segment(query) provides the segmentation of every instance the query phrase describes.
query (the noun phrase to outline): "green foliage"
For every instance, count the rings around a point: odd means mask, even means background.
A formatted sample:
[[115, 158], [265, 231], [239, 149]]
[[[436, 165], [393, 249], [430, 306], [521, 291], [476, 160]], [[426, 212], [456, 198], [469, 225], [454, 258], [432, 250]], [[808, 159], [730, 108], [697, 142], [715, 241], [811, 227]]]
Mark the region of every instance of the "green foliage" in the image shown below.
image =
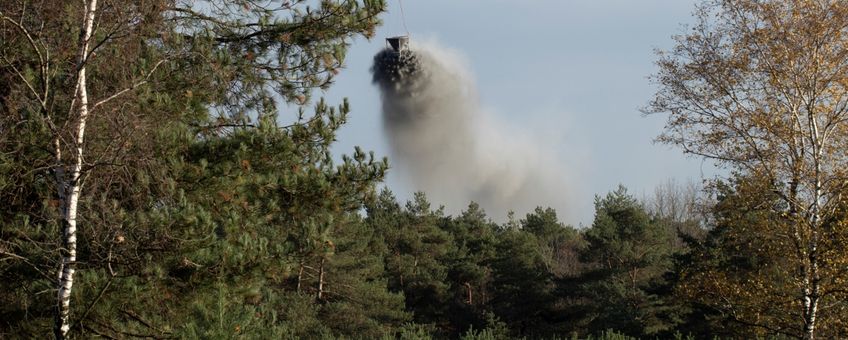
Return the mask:
[[[280, 127], [274, 97], [305, 105], [311, 89], [329, 84], [353, 35], [370, 35], [386, 5], [380, 1], [322, 1], [317, 11], [304, 12], [305, 2], [295, 2], [287, 11], [226, 3], [205, 15], [173, 3], [153, 1], [118, 12], [115, 6], [101, 6], [97, 19], [121, 32], [99, 31], [98, 42], [97, 57], [87, 61], [92, 101], [122, 93], [95, 110], [87, 126], [83, 194], [80, 201], [79, 255], [71, 308], [73, 333], [85, 337], [165, 336], [265, 338], [370, 334], [379, 336], [407, 320], [400, 296], [384, 289], [379, 242], [371, 242], [357, 214], [374, 193], [374, 185], [381, 180], [388, 165], [359, 149], [335, 165], [329, 149], [350, 108], [346, 101], [336, 109], [319, 99], [310, 115], [302, 107], [295, 125]], [[55, 173], [66, 168], [52, 151], [53, 141], [72, 140], [70, 132], [58, 128], [76, 125], [70, 106], [78, 6], [45, 6], [11, 2], [0, 5], [0, 13], [24, 13], [23, 26], [41, 26], [35, 47], [50, 49], [51, 79], [38, 76], [45, 50], [35, 50], [8, 19], [0, 28], [4, 63], [0, 69], [0, 162], [0, 198], [9, 204], [0, 209], [3, 259], [0, 265], [2, 280], [0, 333], [40, 338], [50, 326], [54, 280], [59, 248]], [[349, 296], [324, 302], [298, 293], [292, 288], [293, 267], [328, 257], [328, 279], [350, 290]], [[25, 84], [47, 89], [50, 83], [46, 106]], [[343, 318], [332, 324], [332, 315], [358, 315], [355, 323]], [[350, 264], [358, 257], [373, 259], [368, 262]], [[338, 244], [341, 249], [330, 251], [327, 244]], [[119, 24], [130, 16], [134, 25]], [[19, 81], [22, 74], [30, 84]]]
[[409, 323], [400, 328], [393, 336], [386, 335], [382, 338], [385, 340], [395, 339], [400, 340], [425, 340], [432, 339], [433, 330], [429, 327], [422, 325], [413, 323]]
[[615, 331], [611, 329], [607, 329], [598, 333], [598, 334], [593, 336], [589, 336], [585, 339], [590, 340], [635, 340], [639, 338], [629, 336]]
[[[456, 217], [432, 206], [423, 192], [401, 205], [388, 189], [376, 192], [388, 169], [387, 161], [359, 149], [337, 158], [330, 151], [351, 110], [347, 100], [336, 106], [311, 97], [313, 90], [327, 88], [342, 67], [348, 45], [358, 36], [372, 37], [385, 1], [291, 1], [281, 8], [250, 1], [206, 0], [186, 9], [181, 2], [150, 0], [126, 8], [105, 5], [97, 15], [103, 27], [94, 38], [101, 43], [86, 64], [93, 101], [120, 94], [96, 107], [89, 119], [85, 143], [76, 146], [71, 129], [79, 120], [73, 108], [78, 6], [3, 2], [0, 13], [24, 13], [0, 20], [0, 239], [0, 338], [42, 338], [51, 328], [55, 305], [56, 271], [61, 252], [59, 179], [71, 161], [60, 156], [80, 146], [85, 152], [79, 215], [79, 253], [71, 306], [72, 335], [80, 338], [409, 339], [451, 338], [485, 339], [582, 337], [588, 339], [685, 338], [680, 331], [701, 336], [760, 337], [800, 336], [799, 279], [796, 254], [790, 241], [798, 212], [779, 195], [788, 185], [749, 178], [720, 186], [709, 222], [672, 212], [648, 211], [622, 187], [596, 200], [593, 226], [580, 231], [561, 223], [554, 209], [537, 208], [521, 219], [498, 225], [474, 201]], [[844, 338], [846, 307], [844, 303], [846, 205], [839, 197], [815, 227], [826, 232], [814, 252], [827, 259], [817, 262], [826, 313], [820, 315], [819, 335]], [[15, 21], [25, 28], [39, 27], [32, 44]], [[51, 73], [41, 72], [47, 50]], [[295, 108], [297, 117], [282, 114], [284, 108]]]
[[486, 321], [485, 328], [479, 330], [475, 330], [472, 325], [462, 336], [461, 339], [466, 340], [493, 340], [510, 339], [510, 331], [506, 323], [501, 321], [491, 313], [486, 315]]
[[440, 210], [432, 211], [424, 193], [417, 193], [413, 201], [407, 203], [405, 209], [401, 209], [390, 191], [383, 191], [375, 203], [368, 207], [368, 224], [381, 233], [386, 245], [385, 265], [388, 277], [388, 283], [390, 290], [404, 293], [407, 309], [412, 311], [416, 322], [428, 324], [442, 320], [446, 317], [444, 307], [447, 302], [447, 293], [449, 286], [446, 281], [448, 270], [446, 260], [453, 246], [451, 235], [438, 227], [443, 216]]
[[554, 210], [550, 208], [544, 209], [537, 207], [534, 212], [530, 213], [520, 223], [523, 230], [536, 236], [539, 243], [539, 247], [544, 256], [547, 267], [557, 277], [575, 276], [582, 270], [579, 259], [579, 250], [586, 246], [581, 234], [575, 229], [560, 222]]
[[[803, 330], [796, 320], [801, 317], [797, 308], [801, 290], [796, 263], [798, 254], [793, 252], [793, 243], [788, 238], [793, 232], [792, 216], [786, 210], [775, 190], [769, 190], [770, 184], [760, 180], [749, 178], [736, 178], [727, 182], [717, 182], [714, 189], [718, 201], [712, 208], [714, 224], [704, 239], [689, 240], [691, 252], [679, 259], [680, 276], [675, 293], [683, 300], [690, 301], [703, 311], [697, 314], [716, 334], [732, 336], [763, 337], [799, 337]], [[817, 333], [840, 338], [844, 332], [842, 325], [847, 311], [838, 301], [840, 288], [833, 288], [832, 293], [821, 298], [835, 306], [824, 315]], [[822, 273], [833, 277], [821, 282], [826, 285], [844, 280], [845, 271], [824, 265]], [[822, 250], [832, 247], [844, 248], [845, 239], [837, 234], [820, 244]], [[845, 217], [841, 206], [833, 215], [839, 216], [826, 223], [839, 226]], [[845, 256], [828, 251], [822, 251], [832, 257], [827, 263], [841, 263]]]
[[496, 245], [497, 257], [492, 261], [493, 279], [493, 290], [492, 304], [493, 312], [502, 320], [507, 323], [515, 334], [525, 334], [544, 333], [545, 319], [551, 308], [552, 296], [552, 276], [545, 265], [545, 259], [538, 246], [538, 242], [533, 234], [512, 230], [503, 232]]
[[473, 201], [460, 215], [442, 223], [442, 229], [453, 235], [454, 247], [449, 255], [449, 270], [447, 279], [450, 284], [449, 312], [451, 328], [455, 334], [473, 326], [481, 327], [485, 326], [486, 308], [490, 305], [491, 295], [492, 274], [491, 261], [496, 257], [497, 226], [487, 219], [485, 212]]
[[671, 251], [667, 233], [661, 224], [651, 219], [638, 202], [626, 192], [624, 186], [602, 198], [596, 198], [596, 214], [594, 224], [583, 234], [588, 245], [581, 252], [583, 259], [589, 263], [589, 269], [574, 281], [580, 286], [577, 291], [587, 304], [585, 312], [586, 326], [591, 333], [612, 328], [633, 336], [650, 335], [669, 330], [673, 327], [668, 319], [669, 307], [662, 297], [654, 293], [658, 286], [664, 285], [663, 276], [671, 267]]

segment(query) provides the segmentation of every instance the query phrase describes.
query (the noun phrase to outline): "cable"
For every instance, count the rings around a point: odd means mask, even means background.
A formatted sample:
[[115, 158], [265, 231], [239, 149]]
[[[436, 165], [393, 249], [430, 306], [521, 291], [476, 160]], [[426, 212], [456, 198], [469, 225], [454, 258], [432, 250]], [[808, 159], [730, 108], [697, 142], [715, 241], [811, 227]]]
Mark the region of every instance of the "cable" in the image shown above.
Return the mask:
[[407, 36], [410, 36], [409, 31], [406, 24], [405, 16], [402, 3], [402, 0], [398, 0], [398, 3], [400, 8], [402, 20], [402, 23]]

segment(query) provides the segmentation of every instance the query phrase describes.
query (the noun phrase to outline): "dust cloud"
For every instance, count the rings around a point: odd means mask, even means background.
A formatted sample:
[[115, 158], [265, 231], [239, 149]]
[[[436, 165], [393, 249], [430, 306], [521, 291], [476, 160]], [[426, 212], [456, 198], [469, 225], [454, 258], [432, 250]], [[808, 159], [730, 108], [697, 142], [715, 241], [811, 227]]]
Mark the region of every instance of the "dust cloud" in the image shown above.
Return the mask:
[[376, 54], [372, 68], [373, 81], [381, 90], [383, 127], [391, 149], [390, 160], [395, 172], [406, 178], [415, 190], [424, 191], [434, 204], [444, 204], [449, 213], [456, 213], [463, 209], [472, 201], [478, 202], [495, 221], [505, 222], [508, 211], [514, 211], [519, 217], [538, 206], [555, 208], [561, 218], [572, 213], [568, 210], [573, 192], [572, 179], [562, 161], [558, 159], [555, 147], [534, 137], [527, 127], [516, 127], [503, 121], [483, 108], [476, 92], [476, 86], [468, 68], [457, 53], [432, 43], [414, 43], [400, 53], [388, 48]]

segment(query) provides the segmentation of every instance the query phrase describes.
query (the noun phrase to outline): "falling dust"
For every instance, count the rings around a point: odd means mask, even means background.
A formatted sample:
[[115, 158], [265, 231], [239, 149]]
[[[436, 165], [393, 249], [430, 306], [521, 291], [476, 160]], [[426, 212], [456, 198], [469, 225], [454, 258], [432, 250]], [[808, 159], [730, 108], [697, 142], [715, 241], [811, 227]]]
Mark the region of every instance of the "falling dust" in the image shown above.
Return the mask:
[[456, 213], [471, 201], [478, 202], [495, 221], [506, 221], [507, 211], [514, 211], [519, 217], [538, 206], [554, 207], [561, 217], [572, 214], [568, 209], [574, 186], [569, 184], [570, 176], [549, 143], [544, 143], [523, 130], [509, 125], [481, 107], [473, 79], [457, 54], [433, 43], [413, 44], [409, 49], [399, 53], [387, 48], [376, 55], [372, 67], [373, 81], [381, 90], [384, 129], [390, 143], [392, 167], [407, 178], [416, 190], [425, 192], [433, 203], [445, 205], [449, 213]]

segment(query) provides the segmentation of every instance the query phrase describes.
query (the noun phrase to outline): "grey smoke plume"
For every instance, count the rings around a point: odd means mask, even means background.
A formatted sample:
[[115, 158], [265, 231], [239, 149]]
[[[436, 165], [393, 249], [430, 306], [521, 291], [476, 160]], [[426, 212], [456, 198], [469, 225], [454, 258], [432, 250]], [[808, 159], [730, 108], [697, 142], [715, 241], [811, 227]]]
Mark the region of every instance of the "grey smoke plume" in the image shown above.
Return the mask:
[[520, 215], [538, 206], [552, 206], [561, 215], [568, 214], [570, 192], [569, 177], [557, 160], [554, 150], [533, 139], [524, 131], [508, 126], [481, 108], [475, 89], [475, 84], [458, 57], [451, 52], [431, 44], [417, 44], [400, 53], [387, 49], [376, 54], [372, 68], [373, 82], [381, 89], [383, 126], [391, 148], [391, 161], [396, 170], [406, 176], [417, 190], [425, 191], [434, 203], [443, 204], [454, 213], [463, 208], [472, 200], [480, 204], [494, 220], [503, 221], [509, 209]]

